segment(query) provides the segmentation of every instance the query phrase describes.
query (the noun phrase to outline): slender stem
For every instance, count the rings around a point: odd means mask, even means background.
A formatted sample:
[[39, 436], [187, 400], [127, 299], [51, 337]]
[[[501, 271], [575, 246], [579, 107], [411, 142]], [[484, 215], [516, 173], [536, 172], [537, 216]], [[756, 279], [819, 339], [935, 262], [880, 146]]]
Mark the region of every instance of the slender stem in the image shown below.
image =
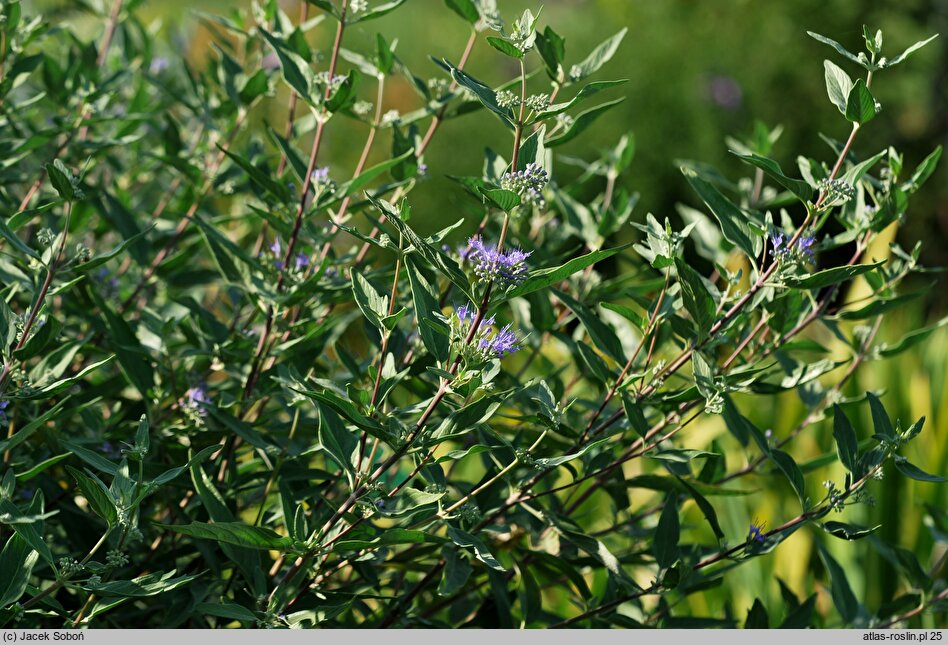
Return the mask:
[[[66, 213], [63, 230], [59, 247], [49, 266], [43, 283], [25, 323], [19, 340], [14, 347], [14, 353], [23, 348], [30, 337], [31, 332], [40, 311], [44, 306], [46, 297], [55, 275], [62, 263], [67, 239], [73, 206], [72, 201], [66, 205]], [[0, 394], [2, 394], [14, 363], [12, 359], [6, 362], [0, 376]]]

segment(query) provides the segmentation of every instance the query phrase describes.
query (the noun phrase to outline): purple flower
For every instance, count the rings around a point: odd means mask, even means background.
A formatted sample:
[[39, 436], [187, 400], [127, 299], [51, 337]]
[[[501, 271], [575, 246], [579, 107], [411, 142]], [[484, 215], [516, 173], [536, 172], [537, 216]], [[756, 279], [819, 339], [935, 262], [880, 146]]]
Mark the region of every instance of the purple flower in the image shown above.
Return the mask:
[[329, 174], [330, 170], [328, 166], [324, 166], [316, 169], [312, 171], [311, 178], [312, 181], [317, 184], [321, 184], [326, 183], [329, 179]]
[[476, 313], [473, 307], [466, 303], [464, 305], [455, 308], [455, 312], [461, 322], [473, 323]]
[[155, 57], [151, 62], [149, 68], [149, 72], [152, 74], [158, 74], [165, 70], [169, 67], [169, 62], [167, 58], [163, 57]]
[[706, 89], [708, 95], [712, 102], [721, 107], [730, 110], [734, 110], [741, 106], [743, 95], [741, 88], [737, 81], [733, 77], [722, 75], [715, 75], [708, 78]]
[[280, 239], [276, 238], [268, 248], [274, 257], [274, 265], [276, 269], [281, 270], [284, 268], [284, 263], [282, 260], [282, 245]]
[[304, 253], [300, 252], [295, 255], [295, 268], [297, 272], [301, 270], [309, 265], [309, 261], [308, 256]]
[[5, 400], [0, 400], [0, 425], [6, 424], [8, 419], [5, 411], [9, 404], [9, 401]]
[[764, 544], [765, 538], [763, 532], [764, 522], [759, 522], [755, 519], [750, 526], [747, 540], [750, 542], [756, 542], [760, 544]]
[[773, 249], [773, 256], [776, 258], [788, 258], [793, 257], [812, 261], [814, 257], [814, 248], [816, 241], [814, 235], [804, 235], [798, 238], [793, 247], [789, 246], [792, 238], [781, 233], [772, 233], [770, 236], [770, 242]]
[[426, 163], [420, 162], [417, 167], [417, 175], [421, 178], [427, 177], [428, 171], [428, 167]]
[[532, 253], [514, 249], [504, 252], [500, 251], [495, 247], [485, 245], [480, 237], [476, 236], [469, 239], [469, 245], [471, 251], [468, 257], [475, 263], [474, 271], [480, 280], [487, 281], [497, 281], [503, 286], [516, 286], [520, 284], [526, 279], [528, 272], [526, 260]]
[[497, 358], [501, 358], [506, 354], [513, 353], [519, 349], [518, 340], [517, 336], [510, 330], [509, 324], [491, 336], [483, 336], [478, 343], [481, 349]]
[[212, 401], [207, 391], [205, 383], [201, 382], [186, 391], [187, 400], [184, 404], [185, 407], [201, 416], [206, 416], [207, 412], [207, 407], [211, 405]]
[[107, 268], [103, 267], [96, 272], [96, 278], [103, 295], [107, 299], [114, 299], [118, 298], [119, 292], [119, 280], [111, 274]]
[[111, 442], [107, 441], [103, 441], [99, 448], [99, 450], [102, 454], [111, 459], [117, 459], [121, 457], [121, 450], [116, 448]]
[[814, 255], [813, 245], [815, 244], [815, 238], [810, 235], [801, 237], [798, 241], [797, 246], [800, 252], [809, 259], [812, 260]]

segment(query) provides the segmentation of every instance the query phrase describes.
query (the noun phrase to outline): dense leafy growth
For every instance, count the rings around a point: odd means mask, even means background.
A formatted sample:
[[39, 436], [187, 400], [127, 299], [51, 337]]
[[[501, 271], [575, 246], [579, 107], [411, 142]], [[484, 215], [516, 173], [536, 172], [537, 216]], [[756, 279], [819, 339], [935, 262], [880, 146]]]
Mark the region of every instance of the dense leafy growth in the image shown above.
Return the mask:
[[[917, 161], [874, 141], [878, 154], [857, 158], [852, 143], [881, 116], [872, 88], [927, 41], [892, 55], [880, 32], [865, 30], [862, 54], [819, 34], [810, 35], [837, 52], [824, 66], [828, 107], [841, 113], [824, 159], [799, 158], [793, 171], [776, 160], [778, 131], [758, 124], [750, 140], [730, 142], [749, 174], [736, 182], [697, 162], [683, 162], [686, 221], [633, 212], [638, 196], [627, 188], [636, 145], [630, 133], [593, 160], [566, 157], [569, 143], [610, 115], [621, 80], [594, 79], [623, 46], [624, 28], [590, 52], [574, 52], [538, 12], [502, 18], [492, 0], [446, 0], [447, 13], [471, 26], [468, 44], [424, 62], [403, 60], [383, 32], [362, 52], [347, 48], [347, 30], [395, 11], [419, 11], [405, 0], [309, 0], [296, 23], [273, 1], [225, 16], [198, 15], [217, 38], [202, 67], [160, 56], [133, 0], [113, 0], [94, 42], [30, 14], [15, 0], [4, 2], [0, 35], [0, 177], [0, 423], [3, 427], [0, 496], [0, 625], [162, 627], [517, 626], [880, 626], [916, 622], [945, 609], [946, 581], [911, 552], [874, 534], [886, 517], [854, 523], [850, 508], [869, 503], [882, 475], [934, 486], [947, 480], [908, 461], [906, 447], [923, 429], [924, 419], [890, 419], [882, 392], [845, 396], [843, 387], [863, 362], [888, 358], [928, 338], [924, 328], [886, 347], [875, 342], [885, 314], [918, 294], [898, 291], [905, 277], [921, 272], [918, 246], [877, 258], [866, 252], [878, 234], [910, 213], [910, 199], [934, 173], [941, 150]], [[755, 601], [747, 614], [692, 602], [800, 531], [806, 534], [835, 611], [818, 611], [812, 589], [784, 590], [784, 607]], [[500, 124], [477, 177], [425, 165], [425, 153], [444, 121], [462, 117], [476, 126]], [[901, 573], [897, 597], [873, 607], [855, 595], [833, 540], [868, 540]], [[421, 231], [412, 217], [412, 189], [434, 171], [451, 177], [472, 218], [445, 208], [438, 231]], [[782, 437], [751, 422], [749, 410], [788, 390], [798, 393], [808, 414]], [[355, 120], [367, 133], [357, 168], [341, 168], [325, 155], [324, 143], [339, 120]], [[765, 524], [750, 516], [735, 523], [729, 500], [776, 488], [794, 497]], [[401, 114], [384, 105], [385, 85], [396, 80], [415, 89], [418, 108]], [[795, 438], [812, 435], [835, 441], [835, 451], [803, 464]], [[464, 70], [470, 55], [496, 60], [500, 83], [476, 78]], [[688, 433], [697, 418], [719, 419], [727, 432], [711, 437]], [[844, 305], [840, 289], [856, 280], [869, 286], [865, 301]], [[948, 515], [932, 507], [929, 524], [945, 540]], [[334, 40], [317, 43], [310, 31], [331, 22]], [[815, 331], [836, 336], [846, 352], [824, 348]], [[566, 162], [583, 170], [575, 182], [559, 171]], [[872, 427], [853, 421], [865, 408]]]

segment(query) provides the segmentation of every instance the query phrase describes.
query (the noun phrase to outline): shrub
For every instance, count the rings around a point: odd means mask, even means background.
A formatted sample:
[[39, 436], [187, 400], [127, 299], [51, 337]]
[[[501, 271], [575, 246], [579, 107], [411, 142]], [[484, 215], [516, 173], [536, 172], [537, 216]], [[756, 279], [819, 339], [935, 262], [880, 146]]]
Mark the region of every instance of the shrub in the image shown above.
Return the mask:
[[[858, 159], [851, 144], [881, 116], [870, 86], [926, 43], [883, 55], [882, 33], [867, 30], [858, 56], [825, 36], [810, 34], [861, 76], [855, 80], [833, 61], [824, 62], [827, 93], [840, 114], [842, 140], [826, 137], [829, 161], [800, 157], [793, 173], [774, 161], [780, 130], [758, 124], [749, 140], [728, 142], [749, 173], [736, 181], [698, 162], [683, 162], [682, 173], [703, 209], [682, 207], [679, 218], [633, 215], [638, 196], [626, 187], [635, 147], [631, 133], [593, 160], [579, 160], [560, 153], [622, 99], [608, 99], [623, 82], [590, 79], [620, 48], [624, 29], [584, 56], [567, 50], [564, 38], [529, 11], [505, 24], [489, 0], [446, 0], [471, 29], [458, 63], [437, 56], [440, 76], [428, 82], [412, 72], [383, 33], [369, 52], [345, 49], [347, 30], [396, 10], [415, 11], [403, 1], [309, 0], [296, 26], [272, 0], [247, 12], [200, 17], [218, 36], [203, 68], [157, 56], [154, 37], [133, 11], [139, 3], [116, 0], [95, 43], [5, 3], [2, 28], [3, 180], [0, 418], [9, 431], [0, 445], [6, 467], [0, 490], [0, 623], [27, 626], [670, 626], [878, 626], [903, 623], [945, 605], [945, 582], [913, 553], [873, 536], [879, 517], [864, 525], [850, 520], [883, 474], [943, 483], [899, 454], [922, 429], [924, 419], [891, 420], [878, 393], [847, 397], [843, 388], [862, 362], [890, 357], [926, 339], [935, 327], [915, 330], [893, 345], [874, 342], [885, 314], [921, 294], [897, 292], [905, 277], [920, 272], [917, 246], [881, 259], [866, 255], [875, 236], [908, 214], [910, 199], [934, 172], [941, 150], [914, 164], [890, 147]], [[816, 548], [836, 612], [815, 612], [815, 599], [782, 586], [785, 606], [697, 615], [688, 600], [723, 584], [741, 565], [767, 555], [802, 528]], [[453, 168], [427, 168], [423, 156], [445, 120], [463, 117], [477, 128], [498, 121], [511, 135], [487, 148], [481, 176], [453, 176]], [[868, 541], [903, 574], [902, 593], [881, 607], [859, 601], [831, 539]], [[439, 230], [426, 235], [412, 219], [411, 190], [433, 172], [451, 175], [467, 214], [438, 213]], [[738, 533], [717, 512], [750, 492], [749, 479], [768, 490], [793, 491], [796, 504], [777, 509], [769, 526], [749, 516]], [[789, 434], [760, 429], [744, 413], [784, 392], [797, 392], [808, 414]], [[359, 163], [351, 173], [325, 158], [326, 138], [346, 118], [367, 132]], [[836, 451], [798, 465], [794, 440], [803, 433], [832, 437]], [[463, 71], [470, 55], [495, 57], [498, 73], [517, 72], [495, 87]], [[385, 84], [399, 82], [415, 89], [419, 108], [403, 114], [385, 108]], [[729, 434], [703, 439], [688, 432], [697, 419], [721, 419]], [[332, 24], [336, 38], [319, 52], [306, 34], [322, 20]], [[840, 289], [858, 279], [869, 286], [864, 301], [845, 301]], [[260, 117], [277, 106], [287, 119], [279, 129]], [[848, 419], [863, 406], [871, 410], [872, 429]], [[932, 523], [944, 531], [945, 511], [931, 508]], [[372, 154], [390, 144], [389, 158], [370, 166]], [[820, 342], [833, 336], [846, 356]]]

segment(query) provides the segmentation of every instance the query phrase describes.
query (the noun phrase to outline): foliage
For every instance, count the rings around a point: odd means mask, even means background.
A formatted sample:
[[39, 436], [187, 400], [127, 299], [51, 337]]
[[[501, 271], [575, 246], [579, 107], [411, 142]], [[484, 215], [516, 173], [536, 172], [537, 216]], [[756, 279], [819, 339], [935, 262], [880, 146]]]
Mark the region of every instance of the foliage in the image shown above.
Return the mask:
[[[898, 290], [907, 276], [927, 273], [916, 246], [879, 260], [866, 252], [884, 229], [904, 220], [941, 154], [908, 161], [891, 146], [862, 160], [852, 153], [853, 140], [882, 119], [872, 85], [927, 42], [884, 56], [882, 33], [864, 29], [863, 54], [815, 33], [837, 53], [824, 64], [827, 94], [848, 130], [842, 142], [827, 136], [828, 160], [800, 156], [793, 172], [774, 159], [780, 131], [758, 123], [750, 140], [731, 143], [749, 176], [734, 181], [700, 162], [682, 162], [682, 173], [704, 208], [685, 208], [686, 227], [634, 212], [638, 196], [626, 186], [636, 140], [628, 133], [594, 160], [568, 158], [562, 149], [609, 117], [621, 80], [592, 80], [622, 46], [624, 28], [588, 52], [574, 53], [538, 11], [504, 21], [491, 0], [446, 0], [446, 7], [471, 30], [461, 58], [433, 57], [442, 77], [424, 82], [382, 32], [365, 52], [345, 47], [352, 26], [418, 7], [405, 2], [309, 1], [296, 24], [273, 1], [225, 16], [200, 15], [217, 40], [201, 68], [159, 56], [134, 2], [117, 2], [101, 14], [103, 38], [92, 43], [6, 2], [0, 34], [3, 136], [0, 321], [4, 474], [0, 488], [0, 623], [27, 626], [620, 626], [880, 626], [920, 620], [945, 608], [943, 561], [927, 572], [914, 553], [878, 537], [879, 525], [906, 521], [872, 513], [870, 523], [852, 522], [855, 506], [874, 503], [871, 490], [906, 478], [934, 487], [946, 479], [908, 460], [926, 419], [890, 419], [881, 391], [846, 397], [844, 387], [861, 364], [894, 356], [924, 342], [944, 321], [889, 344], [875, 343], [885, 315], [920, 294]], [[430, 174], [424, 153], [447, 119], [498, 123], [510, 139], [484, 151], [482, 174], [466, 177], [442, 167], [480, 224], [460, 248], [446, 243], [464, 222], [447, 217], [432, 235], [415, 228], [410, 192]], [[689, 605], [803, 529], [811, 540], [836, 612], [816, 612], [814, 596], [785, 588], [783, 608], [755, 601], [748, 615], [692, 613]], [[832, 539], [868, 542], [901, 573], [896, 595], [874, 605], [856, 595]], [[749, 485], [793, 492], [796, 506], [777, 509], [771, 528], [751, 517], [736, 534], [720, 512], [730, 498], [760, 493]], [[808, 414], [783, 437], [752, 423], [748, 409], [789, 391], [798, 394]], [[352, 173], [324, 160], [325, 139], [346, 119], [368, 133]], [[418, 108], [405, 114], [385, 109], [385, 84], [399, 76], [416, 90]], [[496, 87], [464, 70], [470, 55], [488, 57], [516, 73]], [[831, 435], [836, 451], [801, 464], [795, 438]], [[731, 436], [704, 441], [687, 431], [696, 418], [721, 418]], [[281, 130], [256, 118], [270, 105], [289, 106]], [[309, 31], [328, 20], [336, 36], [317, 51]], [[840, 290], [856, 280], [870, 289], [863, 302], [844, 301]], [[945, 541], [945, 511], [931, 507], [928, 518], [935, 539]], [[842, 357], [814, 339], [819, 327], [848, 349]], [[564, 160], [583, 169], [575, 182], [559, 179]], [[613, 244], [630, 230], [638, 233], [632, 247]], [[528, 94], [527, 86], [548, 83], [549, 94]], [[390, 151], [385, 160], [368, 163], [379, 147]], [[872, 428], [852, 420], [867, 409]], [[822, 492], [811, 480], [829, 470]]]

